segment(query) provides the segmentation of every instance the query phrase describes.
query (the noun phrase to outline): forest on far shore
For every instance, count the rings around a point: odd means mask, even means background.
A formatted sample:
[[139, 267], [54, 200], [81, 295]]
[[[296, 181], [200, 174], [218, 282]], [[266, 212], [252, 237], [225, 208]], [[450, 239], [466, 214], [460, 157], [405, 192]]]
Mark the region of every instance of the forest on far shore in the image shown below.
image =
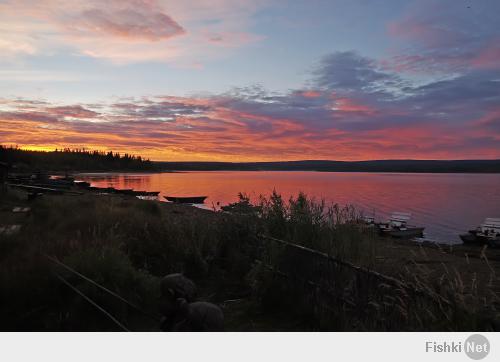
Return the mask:
[[331, 172], [385, 172], [408, 173], [500, 173], [500, 160], [380, 160], [358, 161], [310, 160], [263, 162], [197, 162], [153, 161], [138, 156], [125, 153], [121, 154], [117, 152], [66, 148], [53, 151], [37, 151], [25, 150], [15, 147], [0, 146], [0, 162], [6, 163], [20, 171], [33, 171], [37, 170], [52, 171], [154, 171], [160, 172], [165, 171], [308, 171]]
[[0, 146], [0, 162], [6, 163], [11, 167], [19, 171], [34, 171], [38, 170], [51, 171], [154, 171], [158, 169], [158, 165], [147, 159], [138, 156], [110, 151], [106, 152], [102, 151], [82, 149], [71, 149], [67, 148], [53, 151], [39, 151], [25, 150], [15, 147], [8, 147]]

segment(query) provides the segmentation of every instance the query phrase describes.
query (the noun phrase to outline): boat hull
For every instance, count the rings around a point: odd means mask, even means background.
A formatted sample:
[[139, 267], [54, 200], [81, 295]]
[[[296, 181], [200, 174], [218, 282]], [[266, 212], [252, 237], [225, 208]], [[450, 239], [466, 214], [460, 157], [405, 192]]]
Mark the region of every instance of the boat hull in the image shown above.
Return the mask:
[[137, 196], [159, 196], [157, 195], [161, 192], [159, 191], [134, 191], [134, 195]]
[[175, 203], [194, 204], [200, 204], [204, 203], [204, 202], [207, 197], [208, 196], [200, 196], [184, 197], [164, 196], [164, 198], [168, 201]]
[[493, 239], [489, 239], [488, 242], [489, 247], [494, 248], [500, 248], [500, 237], [497, 237]]
[[460, 239], [466, 244], [483, 244], [484, 242], [483, 240], [474, 233], [469, 232], [469, 233], [459, 235]]
[[382, 230], [382, 234], [396, 238], [405, 238], [422, 237], [423, 235], [424, 227], [413, 227], [415, 228], [398, 229]]
[[500, 237], [488, 237], [484, 235], [479, 235], [476, 233], [469, 232], [469, 233], [459, 235], [461, 240], [466, 244], [488, 245], [489, 246], [493, 248], [499, 248], [500, 246]]

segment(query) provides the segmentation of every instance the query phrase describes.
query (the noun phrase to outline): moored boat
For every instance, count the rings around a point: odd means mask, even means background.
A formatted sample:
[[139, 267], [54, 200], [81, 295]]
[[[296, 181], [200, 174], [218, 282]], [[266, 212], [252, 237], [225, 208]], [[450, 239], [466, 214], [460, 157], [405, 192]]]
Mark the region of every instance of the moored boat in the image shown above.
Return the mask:
[[196, 204], [202, 204], [207, 197], [208, 196], [190, 196], [186, 197], [168, 196], [164, 196], [165, 199], [171, 202], [175, 203]]
[[380, 223], [376, 224], [378, 227], [381, 234], [389, 236], [396, 238], [407, 238], [422, 237], [423, 235], [424, 227], [409, 225], [408, 222], [411, 217], [411, 213], [401, 212], [394, 212], [391, 216], [387, 222]]
[[373, 216], [364, 216], [363, 219], [364, 224], [368, 226], [374, 226], [376, 225], [375, 221], [375, 217]]
[[111, 187], [102, 187], [90, 186], [90, 184], [86, 182], [82, 182], [78, 181], [77, 185], [81, 183], [83, 185], [79, 187], [85, 188], [91, 191], [95, 191], [101, 193], [107, 193], [124, 195], [133, 196], [145, 196], [150, 197], [159, 195], [160, 191], [138, 191], [131, 189], [118, 189]]
[[76, 181], [75, 180], [74, 185], [81, 188], [85, 188], [87, 189], [92, 185], [88, 182], [84, 181]]
[[159, 191], [134, 191], [134, 195], [137, 196], [159, 196], [157, 195], [161, 192]]
[[467, 233], [459, 235], [462, 241], [467, 244], [471, 244], [488, 245], [492, 247], [500, 247], [500, 218], [486, 218], [484, 222], [479, 226], [476, 229], [470, 230]]

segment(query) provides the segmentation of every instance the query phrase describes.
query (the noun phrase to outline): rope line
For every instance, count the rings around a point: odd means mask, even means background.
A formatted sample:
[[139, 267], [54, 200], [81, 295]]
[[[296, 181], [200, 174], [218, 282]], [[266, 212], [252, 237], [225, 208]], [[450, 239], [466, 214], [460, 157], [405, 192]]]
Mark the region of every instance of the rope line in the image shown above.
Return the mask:
[[160, 317], [152, 314], [145, 311], [141, 308], [133, 303], [127, 300], [118, 294], [101, 285], [88, 277], [80, 273], [74, 269], [55, 258], [48, 255], [44, 254], [49, 260], [62, 267], [74, 274], [87, 281], [102, 290], [113, 296], [136, 310], [149, 317], [157, 321], [160, 321]]
[[66, 279], [59, 275], [60, 274], [55, 273], [56, 277], [60, 280], [66, 285], [81, 296], [82, 297], [88, 302], [114, 322], [116, 325], [122, 329], [127, 332], [131, 331], [116, 319], [116, 318], [90, 298], [81, 291], [66, 280]]

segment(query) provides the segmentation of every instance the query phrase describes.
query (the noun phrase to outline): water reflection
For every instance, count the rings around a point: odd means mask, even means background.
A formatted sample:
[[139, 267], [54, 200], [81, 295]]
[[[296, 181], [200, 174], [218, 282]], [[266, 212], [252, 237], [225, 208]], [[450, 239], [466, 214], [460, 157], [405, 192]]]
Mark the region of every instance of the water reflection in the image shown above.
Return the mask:
[[386, 218], [392, 211], [407, 211], [413, 214], [412, 223], [426, 226], [426, 237], [434, 240], [459, 243], [458, 234], [478, 225], [487, 217], [500, 217], [500, 175], [492, 174], [420, 174], [352, 173], [292, 172], [253, 172], [213, 171], [208, 172], [157, 173], [153, 174], [83, 174], [80, 178], [100, 187], [132, 188], [136, 190], [160, 191], [160, 199], [167, 195], [181, 196], [208, 195], [206, 207], [216, 206], [217, 202], [223, 205], [235, 201], [239, 192], [245, 192], [255, 199], [261, 194], [268, 195], [275, 189], [287, 198], [301, 191], [316, 198], [341, 204], [352, 204], [370, 215], [375, 214], [377, 219]]

